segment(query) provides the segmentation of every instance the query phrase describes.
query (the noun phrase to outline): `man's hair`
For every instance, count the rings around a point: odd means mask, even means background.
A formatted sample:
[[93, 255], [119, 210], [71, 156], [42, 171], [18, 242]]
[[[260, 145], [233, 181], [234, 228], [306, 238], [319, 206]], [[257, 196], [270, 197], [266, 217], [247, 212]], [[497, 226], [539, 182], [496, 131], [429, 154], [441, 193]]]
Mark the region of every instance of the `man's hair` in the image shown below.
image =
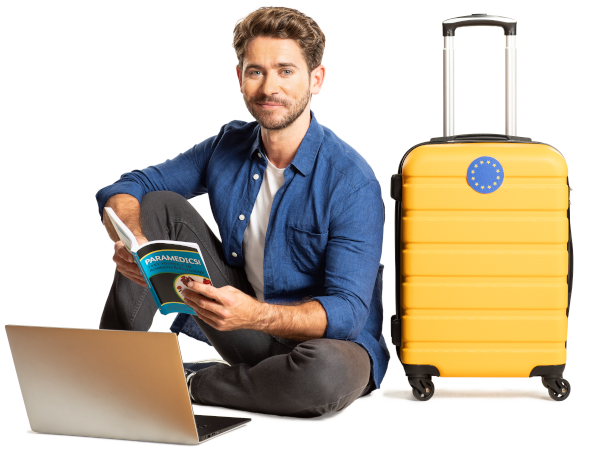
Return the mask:
[[258, 37], [269, 37], [283, 39], [293, 39], [300, 47], [310, 72], [320, 65], [325, 47], [325, 36], [315, 21], [297, 10], [283, 7], [261, 7], [238, 22], [234, 29], [234, 35], [233, 46], [239, 61], [239, 68], [243, 69], [243, 59], [249, 42]]

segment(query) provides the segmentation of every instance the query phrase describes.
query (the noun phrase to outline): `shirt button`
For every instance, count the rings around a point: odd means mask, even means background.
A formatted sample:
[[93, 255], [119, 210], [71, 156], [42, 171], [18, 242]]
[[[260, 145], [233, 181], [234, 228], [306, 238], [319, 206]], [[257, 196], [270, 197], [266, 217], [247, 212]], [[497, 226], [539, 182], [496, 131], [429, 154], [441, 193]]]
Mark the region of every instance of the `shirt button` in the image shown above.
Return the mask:
[[259, 176], [258, 174], [254, 174], [253, 177], [254, 180], [256, 180], [260, 177]]
[[240, 214], [238, 219], [241, 221], [243, 221], [245, 218], [246, 217], [242, 214], [241, 216]]
[[259, 151], [258, 156], [260, 158], [262, 158], [262, 155]]
[[231, 253], [233, 257], [237, 257], [237, 253], [235, 252], [233, 252]]

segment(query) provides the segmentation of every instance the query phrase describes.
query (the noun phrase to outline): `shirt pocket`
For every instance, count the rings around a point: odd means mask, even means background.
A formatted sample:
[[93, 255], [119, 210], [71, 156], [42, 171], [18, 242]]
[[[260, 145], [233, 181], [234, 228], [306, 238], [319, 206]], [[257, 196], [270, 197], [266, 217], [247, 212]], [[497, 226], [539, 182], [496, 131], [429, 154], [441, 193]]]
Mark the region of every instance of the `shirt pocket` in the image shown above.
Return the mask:
[[287, 240], [290, 251], [293, 264], [300, 272], [314, 276], [325, 271], [326, 251], [328, 239], [328, 232], [322, 233], [315, 233], [305, 230], [300, 229], [290, 224], [287, 231]]

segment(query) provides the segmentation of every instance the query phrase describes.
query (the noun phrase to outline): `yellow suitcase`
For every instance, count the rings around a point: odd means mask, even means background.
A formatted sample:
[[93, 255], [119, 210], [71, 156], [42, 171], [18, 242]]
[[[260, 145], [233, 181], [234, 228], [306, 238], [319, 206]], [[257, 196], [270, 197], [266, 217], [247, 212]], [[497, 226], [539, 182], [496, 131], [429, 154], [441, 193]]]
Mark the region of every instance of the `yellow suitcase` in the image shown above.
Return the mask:
[[[430, 400], [435, 390], [431, 377], [540, 377], [553, 400], [566, 400], [571, 386], [562, 376], [566, 361], [567, 320], [573, 276], [573, 255], [569, 217], [569, 189], [566, 163], [562, 155], [551, 146], [515, 136], [514, 97], [514, 41], [517, 23], [511, 20], [481, 14], [444, 21], [445, 53], [445, 109], [444, 136], [413, 147], [403, 157], [397, 174], [392, 177], [391, 195], [396, 201], [396, 295], [397, 313], [392, 319], [392, 339], [417, 400]], [[506, 135], [481, 134], [453, 136], [452, 85], [452, 40], [455, 28], [469, 25], [501, 25], [507, 37], [507, 82]]]

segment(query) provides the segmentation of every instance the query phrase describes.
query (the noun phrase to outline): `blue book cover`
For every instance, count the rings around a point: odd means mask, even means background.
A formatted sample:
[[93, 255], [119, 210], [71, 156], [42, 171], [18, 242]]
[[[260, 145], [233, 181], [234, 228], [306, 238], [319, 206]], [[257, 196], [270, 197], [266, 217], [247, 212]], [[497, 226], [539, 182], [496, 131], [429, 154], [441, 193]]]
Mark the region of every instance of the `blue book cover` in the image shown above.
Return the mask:
[[120, 239], [133, 256], [160, 311], [164, 315], [175, 312], [196, 315], [194, 311], [183, 302], [183, 291], [187, 288], [186, 284], [190, 281], [194, 281], [206, 284], [212, 284], [201, 252], [196, 243], [160, 240], [152, 241], [140, 246], [131, 232], [118, 217], [111, 208], [107, 207], [105, 209]]

